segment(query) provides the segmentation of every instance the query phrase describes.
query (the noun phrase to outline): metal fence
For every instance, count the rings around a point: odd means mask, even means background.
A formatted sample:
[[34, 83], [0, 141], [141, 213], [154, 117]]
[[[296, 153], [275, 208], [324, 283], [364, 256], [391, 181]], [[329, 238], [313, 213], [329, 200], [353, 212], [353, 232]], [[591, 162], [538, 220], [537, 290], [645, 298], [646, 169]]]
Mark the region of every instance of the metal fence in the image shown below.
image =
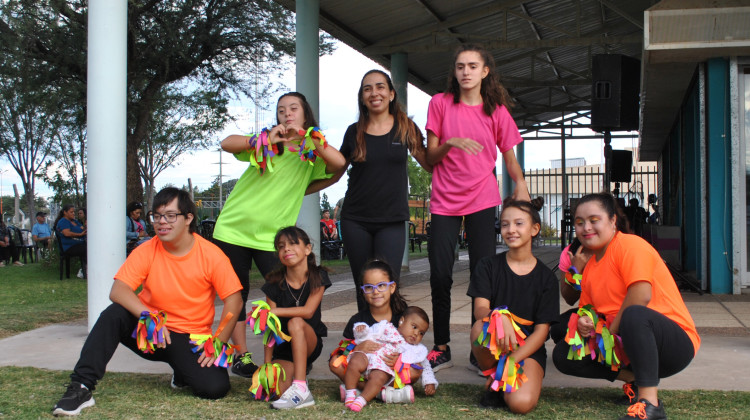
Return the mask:
[[[560, 243], [561, 238], [565, 235], [568, 243], [572, 236], [569, 210], [576, 199], [587, 194], [599, 192], [603, 189], [604, 172], [600, 167], [594, 166], [568, 168], [563, 175], [560, 169], [544, 169], [525, 172], [525, 177], [531, 198], [542, 196], [545, 204], [540, 212], [543, 224], [541, 239], [541, 244], [548, 245]], [[611, 183], [610, 189], [615, 196], [621, 199], [621, 204], [626, 207], [631, 199], [638, 199], [638, 205], [650, 213], [647, 201], [649, 194], [657, 194], [658, 188], [658, 171], [656, 166], [640, 165], [632, 168], [631, 182], [625, 183]], [[567, 201], [563, 197], [563, 182], [567, 184]]]

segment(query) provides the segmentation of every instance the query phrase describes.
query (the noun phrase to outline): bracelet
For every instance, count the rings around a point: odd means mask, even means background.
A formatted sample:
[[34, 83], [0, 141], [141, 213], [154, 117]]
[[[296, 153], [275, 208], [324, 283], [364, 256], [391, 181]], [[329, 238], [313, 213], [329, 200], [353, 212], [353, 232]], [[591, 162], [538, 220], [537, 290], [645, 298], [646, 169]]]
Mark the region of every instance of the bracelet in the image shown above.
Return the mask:
[[577, 273], [566, 272], [565, 277], [565, 282], [578, 291], [581, 291], [581, 287], [582, 275]]
[[132, 334], [132, 338], [136, 338], [136, 343], [139, 350], [147, 354], [154, 353], [156, 346], [165, 342], [164, 330], [166, 327], [167, 314], [163, 311], [142, 311], [142, 312], [135, 329]]
[[289, 151], [297, 152], [301, 160], [309, 162], [311, 166], [320, 154], [312, 139], [317, 139], [323, 149], [327, 147], [327, 141], [319, 127], [309, 127], [306, 131], [302, 130], [299, 131], [299, 135], [303, 137], [303, 138], [298, 146], [290, 146]]
[[523, 383], [529, 380], [523, 371], [523, 367], [524, 361], [516, 362], [512, 355], [502, 354], [498, 360], [497, 366], [488, 370], [483, 372], [484, 375], [490, 377], [494, 380], [489, 387], [494, 391], [502, 391], [507, 393], [511, 393], [517, 391]]
[[[591, 304], [580, 307], [576, 314], [572, 314], [568, 324], [568, 330], [565, 337], [565, 341], [570, 346], [567, 358], [570, 360], [582, 360], [588, 356], [600, 363], [609, 366], [614, 371], [618, 371], [622, 365], [628, 365], [629, 361], [624, 351], [621, 338], [617, 335], [610, 332], [606, 324], [604, 316], [598, 315]], [[588, 316], [593, 322], [595, 326], [595, 333], [585, 339], [578, 334], [578, 321], [581, 316]]]

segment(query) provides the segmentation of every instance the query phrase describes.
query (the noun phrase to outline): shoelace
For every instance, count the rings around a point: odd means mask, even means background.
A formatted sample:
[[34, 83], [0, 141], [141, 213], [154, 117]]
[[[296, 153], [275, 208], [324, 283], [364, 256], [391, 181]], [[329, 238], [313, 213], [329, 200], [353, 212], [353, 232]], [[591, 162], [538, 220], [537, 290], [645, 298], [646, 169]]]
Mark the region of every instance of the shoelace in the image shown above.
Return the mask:
[[248, 352], [245, 352], [240, 358], [240, 362], [241, 360], [242, 364], [249, 364], [253, 363], [252, 358], [251, 360], [252, 353]]
[[428, 361], [433, 362], [444, 352], [442, 351], [440, 351], [432, 350], [427, 356]]
[[645, 403], [638, 402], [628, 407], [627, 414], [630, 417], [643, 419], [647, 419], [646, 407]]
[[629, 402], [633, 402], [634, 401], [636, 396], [635, 392], [633, 388], [633, 384], [631, 383], [625, 383], [622, 388], [625, 395], [629, 398]]

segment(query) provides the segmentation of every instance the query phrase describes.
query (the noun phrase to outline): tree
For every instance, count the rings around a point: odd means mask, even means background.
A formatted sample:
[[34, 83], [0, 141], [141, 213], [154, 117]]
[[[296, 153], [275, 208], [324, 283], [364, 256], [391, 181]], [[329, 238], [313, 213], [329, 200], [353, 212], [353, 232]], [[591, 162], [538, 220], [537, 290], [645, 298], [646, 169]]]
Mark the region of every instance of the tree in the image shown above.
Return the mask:
[[333, 208], [332, 207], [329, 201], [327, 194], [324, 192], [321, 197], [321, 204], [320, 202], [321, 210], [321, 218], [323, 212], [328, 211], [332, 213]]
[[[128, 2], [128, 66], [127, 73], [128, 95], [127, 140], [127, 201], [140, 201], [143, 196], [138, 160], [141, 146], [149, 134], [160, 99], [166, 96], [164, 89], [176, 82], [195, 85], [224, 99], [241, 94], [253, 99], [254, 81], [248, 75], [259, 72], [279, 72], [279, 66], [273, 69], [255, 64], [261, 62], [277, 62], [294, 54], [294, 24], [291, 13], [272, 0], [151, 0]], [[41, 82], [68, 94], [67, 105], [85, 102], [87, 9], [85, 0], [6, 0], [0, 7], [0, 54], [9, 54], [15, 61], [27, 60], [31, 63], [27, 69]], [[331, 50], [329, 41], [321, 38], [321, 53]]]
[[144, 140], [139, 151], [139, 171], [145, 187], [146, 195], [146, 208], [150, 208], [155, 194], [155, 179], [163, 171], [176, 163], [181, 156], [195, 149], [208, 147], [210, 143], [210, 136], [224, 125], [228, 118], [226, 107], [228, 101], [212, 92], [208, 92], [197, 89], [191, 92], [185, 92], [175, 87], [164, 88], [166, 98], [160, 99], [148, 135]]
[[413, 158], [409, 158], [407, 167], [410, 189], [409, 194], [414, 195], [418, 195], [426, 198], [430, 198], [432, 174], [424, 170]]
[[33, 214], [35, 210], [35, 193], [36, 179], [51, 152], [51, 144], [49, 138], [57, 125], [55, 118], [48, 113], [35, 97], [36, 95], [20, 76], [16, 80], [4, 79], [0, 80], [0, 151], [8, 160], [21, 179], [28, 210]]

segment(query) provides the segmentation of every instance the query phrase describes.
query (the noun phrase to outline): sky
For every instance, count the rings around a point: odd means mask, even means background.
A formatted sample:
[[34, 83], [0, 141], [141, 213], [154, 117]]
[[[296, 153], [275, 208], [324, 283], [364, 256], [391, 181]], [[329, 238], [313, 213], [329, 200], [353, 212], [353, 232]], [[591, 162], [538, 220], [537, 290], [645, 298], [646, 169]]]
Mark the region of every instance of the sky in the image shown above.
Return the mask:
[[[375, 68], [386, 70], [374, 62], [342, 43], [337, 42], [337, 48], [333, 54], [320, 57], [320, 88], [319, 123], [331, 145], [340, 148], [346, 128], [357, 120], [358, 114], [356, 97], [362, 76], [368, 71]], [[237, 119], [214, 136], [212, 149], [197, 151], [180, 159], [175, 166], [164, 171], [156, 179], [157, 190], [169, 183], [179, 187], [187, 185], [190, 178], [194, 187], [204, 190], [210, 186], [219, 174], [220, 165], [224, 181], [238, 177], [249, 167], [246, 162], [237, 162], [231, 154], [218, 151], [219, 141], [231, 134], [252, 134], [255, 123], [254, 106], [249, 100], [245, 103], [234, 101], [230, 106], [230, 111]], [[555, 140], [525, 140], [525, 166], [526, 170], [552, 167], [549, 161], [561, 158], [560, 142]], [[603, 142], [599, 140], [568, 140], [566, 147], [567, 158], [585, 157], [587, 164], [601, 164], [603, 160]], [[409, 84], [408, 89], [408, 113], [419, 127], [424, 130], [430, 96]], [[20, 195], [23, 191], [20, 179], [6, 158], [2, 157], [0, 161], [0, 191], [4, 195], [13, 195], [13, 184], [17, 185]], [[338, 183], [324, 190], [332, 205], [345, 194], [347, 184], [345, 175]], [[294, 90], [295, 82], [294, 66], [280, 78], [287, 91]], [[637, 140], [614, 139], [612, 144], [615, 149], [637, 147]], [[52, 191], [41, 180], [37, 185], [37, 194], [45, 198], [52, 195]], [[269, 110], [262, 113], [262, 120], [268, 125], [275, 122], [275, 110]], [[593, 135], [592, 131], [583, 129], [580, 135]], [[267, 101], [275, 105], [279, 95]]]

